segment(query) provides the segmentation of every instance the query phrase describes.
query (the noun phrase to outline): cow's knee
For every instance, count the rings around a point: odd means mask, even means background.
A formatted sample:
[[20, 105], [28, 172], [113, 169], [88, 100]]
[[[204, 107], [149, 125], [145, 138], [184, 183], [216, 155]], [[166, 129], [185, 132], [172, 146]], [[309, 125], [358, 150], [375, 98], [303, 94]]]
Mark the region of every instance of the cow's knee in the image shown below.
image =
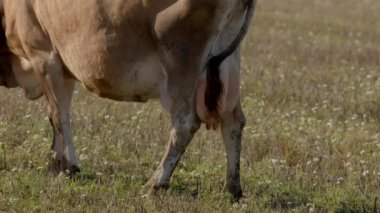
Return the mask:
[[195, 134], [199, 129], [201, 125], [201, 121], [200, 120], [197, 116], [192, 113], [189, 113], [188, 115], [178, 118], [174, 118], [173, 124], [174, 122], [173, 129], [174, 129], [178, 132], [188, 133], [191, 134]]

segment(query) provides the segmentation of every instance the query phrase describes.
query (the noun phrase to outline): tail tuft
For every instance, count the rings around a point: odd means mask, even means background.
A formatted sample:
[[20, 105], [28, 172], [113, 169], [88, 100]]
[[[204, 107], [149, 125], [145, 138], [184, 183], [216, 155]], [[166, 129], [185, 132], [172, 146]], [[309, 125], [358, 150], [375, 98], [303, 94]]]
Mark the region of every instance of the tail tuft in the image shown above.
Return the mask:
[[225, 59], [217, 56], [213, 56], [213, 57], [209, 59], [206, 69], [207, 69], [207, 83], [205, 97], [205, 104], [209, 113], [215, 117], [215, 118], [219, 118], [219, 114], [218, 110], [219, 104], [219, 100], [222, 95], [224, 92], [224, 88], [222, 80], [220, 78], [220, 66], [221, 64], [224, 60]]

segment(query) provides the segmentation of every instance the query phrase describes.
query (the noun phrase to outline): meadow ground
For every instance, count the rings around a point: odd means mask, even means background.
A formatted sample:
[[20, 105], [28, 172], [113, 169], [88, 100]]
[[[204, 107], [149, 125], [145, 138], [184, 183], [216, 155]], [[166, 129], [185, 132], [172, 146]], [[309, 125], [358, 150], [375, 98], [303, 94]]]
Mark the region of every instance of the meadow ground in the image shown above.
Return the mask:
[[240, 203], [232, 205], [228, 194], [221, 193], [224, 182], [226, 166], [224, 149], [218, 132], [207, 132], [202, 128], [186, 151], [173, 176], [170, 189], [151, 197], [140, 196], [140, 189], [153, 172], [163, 154], [170, 127], [168, 118], [156, 100], [147, 104], [119, 103], [99, 98], [78, 87], [72, 107], [72, 119], [75, 141], [82, 171], [74, 181], [59, 177], [49, 169], [50, 149], [52, 133], [47, 117], [45, 100], [30, 102], [24, 99], [21, 91], [0, 89], [0, 212], [37, 212], [41, 211], [78, 212], [274, 212], [290, 211], [303, 212], [371, 212], [380, 207], [380, 0], [260, 0], [251, 30], [242, 46], [242, 86], [243, 106], [248, 122], [245, 130], [242, 154], [241, 177], [245, 196]]

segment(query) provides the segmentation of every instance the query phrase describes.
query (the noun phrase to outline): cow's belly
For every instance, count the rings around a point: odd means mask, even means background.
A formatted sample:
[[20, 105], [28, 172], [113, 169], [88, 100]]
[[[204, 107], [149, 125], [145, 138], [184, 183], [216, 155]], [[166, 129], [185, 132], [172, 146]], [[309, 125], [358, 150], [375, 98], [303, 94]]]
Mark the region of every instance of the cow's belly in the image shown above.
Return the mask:
[[153, 98], [158, 98], [160, 95], [160, 88], [164, 81], [165, 77], [161, 68], [158, 58], [153, 55], [145, 57], [134, 63], [125, 63], [116, 61], [110, 66], [105, 65], [101, 66], [97, 72], [92, 72], [88, 70], [85, 75], [80, 75], [76, 76], [84, 87], [102, 97], [122, 101], [145, 102]]

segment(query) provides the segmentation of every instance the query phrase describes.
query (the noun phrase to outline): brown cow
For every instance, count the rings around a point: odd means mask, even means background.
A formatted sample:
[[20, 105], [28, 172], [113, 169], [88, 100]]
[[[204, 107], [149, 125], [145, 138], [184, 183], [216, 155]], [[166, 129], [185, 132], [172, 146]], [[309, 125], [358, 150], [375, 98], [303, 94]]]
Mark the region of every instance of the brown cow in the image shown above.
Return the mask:
[[24, 89], [27, 98], [34, 100], [44, 95], [49, 103], [49, 117], [54, 130], [54, 140], [52, 148], [56, 153], [57, 160], [61, 160], [61, 171], [69, 170], [71, 174], [79, 171], [70, 128], [69, 110], [75, 82], [79, 81], [84, 87], [100, 96], [116, 100], [127, 101], [145, 102], [153, 98], [160, 98], [163, 106], [170, 114], [172, 121], [172, 129], [166, 151], [159, 166], [147, 184], [147, 188], [167, 187], [172, 173], [190, 141], [203, 121], [207, 128], [216, 128], [220, 125], [226, 150], [228, 166], [226, 188], [237, 198], [242, 195], [240, 180], [240, 159], [242, 131], [245, 123], [245, 119], [241, 108], [239, 87], [240, 77], [240, 61], [239, 44], [245, 35], [253, 14], [256, 0], [0, 0], [0, 9], [3, 26], [0, 30], [0, 85], [8, 87], [18, 86]]

